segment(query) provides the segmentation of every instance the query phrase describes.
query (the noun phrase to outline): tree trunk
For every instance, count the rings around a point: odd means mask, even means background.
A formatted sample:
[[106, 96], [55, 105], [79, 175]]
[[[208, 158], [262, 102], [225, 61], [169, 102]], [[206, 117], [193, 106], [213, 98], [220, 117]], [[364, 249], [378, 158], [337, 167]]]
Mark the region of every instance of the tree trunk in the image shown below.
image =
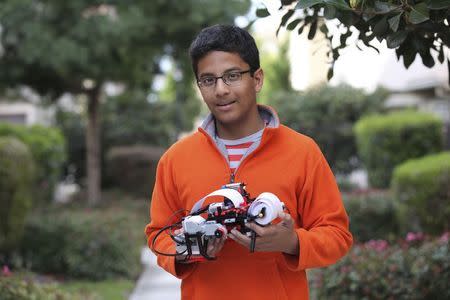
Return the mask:
[[92, 90], [87, 94], [88, 98], [88, 120], [86, 136], [87, 154], [87, 188], [88, 206], [96, 206], [101, 200], [101, 175], [100, 152], [100, 118], [99, 111], [101, 84]]

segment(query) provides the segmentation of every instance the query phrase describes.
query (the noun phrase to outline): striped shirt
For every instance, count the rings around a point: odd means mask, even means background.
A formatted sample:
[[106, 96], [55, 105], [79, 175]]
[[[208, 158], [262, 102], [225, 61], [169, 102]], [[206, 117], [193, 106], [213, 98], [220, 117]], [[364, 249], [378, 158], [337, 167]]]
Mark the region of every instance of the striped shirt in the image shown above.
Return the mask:
[[244, 157], [247, 155], [250, 148], [255, 142], [260, 142], [264, 129], [262, 129], [255, 133], [243, 138], [234, 140], [229, 140], [218, 138], [217, 139], [221, 141], [225, 146], [227, 151], [229, 164], [231, 172], [234, 173], [238, 167]]

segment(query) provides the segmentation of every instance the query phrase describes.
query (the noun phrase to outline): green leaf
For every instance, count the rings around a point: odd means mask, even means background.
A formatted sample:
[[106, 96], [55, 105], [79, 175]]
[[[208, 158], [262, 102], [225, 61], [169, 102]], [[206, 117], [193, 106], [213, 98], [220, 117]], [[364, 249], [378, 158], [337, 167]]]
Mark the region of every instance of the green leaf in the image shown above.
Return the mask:
[[302, 21], [304, 20], [301, 19], [297, 19], [293, 21], [288, 24], [286, 28], [287, 28], [287, 30], [291, 31], [295, 29], [298, 24]]
[[314, 20], [311, 25], [310, 30], [308, 34], [308, 39], [311, 40], [313, 39], [316, 33], [317, 29], [317, 24], [318, 24], [317, 20]]
[[276, 32], [276, 35], [278, 35], [280, 28], [285, 26], [290, 17], [294, 14], [295, 10], [291, 9], [284, 14], [282, 18], [279, 26]]
[[375, 1], [374, 3], [374, 7], [376, 12], [386, 13], [389, 12], [397, 7], [397, 6], [391, 4], [386, 2], [379, 1]]
[[268, 8], [260, 8], [256, 10], [256, 16], [260, 18], [264, 18], [265, 17], [270, 16], [270, 14], [268, 10], [266, 9]]
[[296, 9], [303, 9], [308, 8], [312, 6], [317, 4], [322, 3], [325, 1], [323, 0], [299, 0], [295, 8]]
[[393, 17], [388, 20], [390, 28], [395, 32], [397, 31], [400, 23], [401, 17], [403, 13], [400, 13]]
[[335, 67], [331, 66], [328, 71], [327, 73], [327, 77], [328, 81], [333, 77], [334, 73], [334, 68]]
[[327, 4], [333, 5], [334, 6], [343, 10], [352, 10], [351, 8], [345, 0], [324, 0], [323, 2]]
[[324, 17], [329, 20], [332, 19], [334, 19], [336, 16], [336, 7], [331, 5], [326, 5], [324, 9]]
[[417, 54], [417, 52], [413, 51], [405, 51], [407, 52], [403, 53], [403, 60], [405, 68], [407, 68], [408, 70], [409, 67], [414, 61]]
[[439, 52], [438, 59], [441, 64], [445, 63], [444, 62], [444, 50], [442, 45], [439, 50]]
[[447, 59], [447, 65], [448, 71], [449, 85], [450, 87], [450, 59]]
[[433, 10], [442, 9], [450, 8], [450, 0], [427, 0], [426, 3], [426, 4], [429, 9], [435, 9]]
[[427, 53], [420, 53], [420, 55], [422, 59], [423, 64], [429, 68], [432, 68], [435, 64], [435, 62], [433, 58], [429, 52], [425, 52]]
[[386, 38], [387, 46], [392, 49], [398, 47], [404, 42], [408, 35], [408, 32], [403, 30], [404, 31], [395, 32], [391, 34], [389, 34]]
[[409, 15], [409, 21], [414, 24], [418, 24], [423, 22], [429, 20], [429, 12], [428, 8], [426, 4], [422, 2], [414, 6], [411, 11]]
[[326, 35], [327, 35], [329, 31], [327, 25], [324, 23], [323, 22], [319, 29], [320, 31]]
[[387, 16], [385, 16], [379, 20], [373, 28], [373, 33], [378, 37], [383, 36], [386, 31], [387, 31], [389, 27], [388, 28]]

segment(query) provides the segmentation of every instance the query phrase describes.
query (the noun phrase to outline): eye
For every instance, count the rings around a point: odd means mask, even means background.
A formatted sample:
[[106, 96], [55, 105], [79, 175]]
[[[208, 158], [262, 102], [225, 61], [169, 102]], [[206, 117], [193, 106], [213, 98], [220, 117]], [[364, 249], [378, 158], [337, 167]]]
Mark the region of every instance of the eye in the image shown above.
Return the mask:
[[205, 86], [209, 86], [214, 85], [215, 81], [215, 78], [213, 77], [204, 77], [200, 79], [200, 81], [201, 85]]
[[224, 76], [228, 79], [226, 80], [232, 81], [236, 81], [240, 79], [241, 74], [238, 72], [232, 72], [228, 73]]

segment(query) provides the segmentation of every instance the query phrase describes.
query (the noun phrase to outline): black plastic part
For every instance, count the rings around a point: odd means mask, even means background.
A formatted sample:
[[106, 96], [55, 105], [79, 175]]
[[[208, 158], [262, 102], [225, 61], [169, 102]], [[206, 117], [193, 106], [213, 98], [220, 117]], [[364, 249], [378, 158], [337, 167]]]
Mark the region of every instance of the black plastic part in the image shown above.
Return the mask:
[[250, 252], [253, 253], [255, 251], [256, 241], [256, 232], [254, 231], [252, 231], [251, 234]]

